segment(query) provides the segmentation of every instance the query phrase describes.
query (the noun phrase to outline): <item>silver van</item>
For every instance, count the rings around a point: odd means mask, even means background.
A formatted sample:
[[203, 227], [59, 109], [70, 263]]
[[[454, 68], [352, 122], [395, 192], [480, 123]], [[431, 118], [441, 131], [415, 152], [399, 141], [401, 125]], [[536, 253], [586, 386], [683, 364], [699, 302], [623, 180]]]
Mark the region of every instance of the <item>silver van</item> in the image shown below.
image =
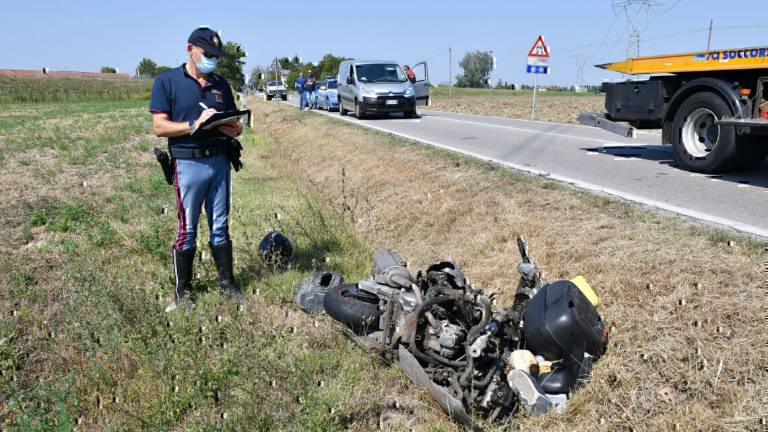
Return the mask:
[[429, 83], [427, 66], [426, 61], [413, 66], [414, 76], [412, 80], [407, 77], [400, 64], [394, 61], [368, 60], [349, 60], [341, 62], [338, 74], [338, 88], [339, 108], [341, 115], [345, 115], [350, 111], [354, 111], [357, 118], [362, 119], [369, 113], [387, 113], [402, 112], [406, 118], [413, 118], [416, 113], [416, 106], [427, 105], [429, 101]]

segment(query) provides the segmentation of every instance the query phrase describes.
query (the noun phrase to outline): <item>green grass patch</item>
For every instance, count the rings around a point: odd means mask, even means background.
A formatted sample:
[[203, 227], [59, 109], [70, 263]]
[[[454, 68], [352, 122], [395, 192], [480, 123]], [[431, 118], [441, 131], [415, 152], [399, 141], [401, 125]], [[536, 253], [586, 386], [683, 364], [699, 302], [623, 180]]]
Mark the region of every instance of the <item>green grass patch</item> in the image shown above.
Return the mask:
[[[205, 215], [201, 219], [194, 286], [196, 305], [192, 312], [167, 314], [162, 311], [174, 288], [170, 251], [175, 236], [176, 220], [173, 189], [165, 183], [156, 164], [130, 158], [122, 163], [107, 164], [100, 168], [117, 176], [111, 192], [44, 197], [24, 205], [26, 241], [39, 240], [37, 248], [20, 247], [2, 262], [0, 280], [0, 302], [8, 315], [0, 324], [0, 405], [6, 408], [0, 416], [0, 430], [70, 430], [78, 419], [82, 430], [292, 430], [323, 431], [375, 428], [388, 399], [404, 391], [407, 382], [394, 367], [386, 367], [345, 340], [330, 319], [305, 315], [291, 305], [295, 285], [310, 272], [321, 268], [342, 271], [349, 279], [365, 276], [371, 254], [342, 216], [317, 197], [297, 191], [288, 174], [272, 172], [267, 158], [249, 157], [244, 170], [234, 175], [231, 229], [235, 247], [236, 277], [250, 297], [242, 311], [218, 292], [213, 264], [208, 251]], [[93, 113], [114, 122], [127, 115], [135, 120], [116, 124], [106, 135], [115, 142], [105, 152], [146, 152], [146, 108], [124, 103], [93, 107], [90, 112], [72, 114], [78, 121], [64, 122], [59, 132], [75, 137]], [[264, 265], [258, 255], [258, 244], [265, 232], [277, 228], [295, 239], [296, 253], [291, 270], [277, 273]], [[50, 149], [48, 156], [68, 164], [73, 153], [92, 163], [101, 159], [77, 149], [79, 144], [100, 141], [98, 126], [76, 142], [50, 144], [40, 139], [29, 150]], [[268, 155], [272, 147], [263, 135], [248, 131], [242, 139], [246, 155]], [[29, 126], [19, 124], [0, 130], [12, 131], [19, 143], [33, 132]], [[59, 107], [40, 106], [55, 114]], [[74, 170], [90, 168], [74, 164]]]
[[42, 77], [19, 77], [2, 75], [0, 79], [0, 103], [27, 102], [101, 102], [118, 100], [135, 99], [148, 100], [151, 91], [152, 81], [127, 78], [104, 79], [94, 78]]

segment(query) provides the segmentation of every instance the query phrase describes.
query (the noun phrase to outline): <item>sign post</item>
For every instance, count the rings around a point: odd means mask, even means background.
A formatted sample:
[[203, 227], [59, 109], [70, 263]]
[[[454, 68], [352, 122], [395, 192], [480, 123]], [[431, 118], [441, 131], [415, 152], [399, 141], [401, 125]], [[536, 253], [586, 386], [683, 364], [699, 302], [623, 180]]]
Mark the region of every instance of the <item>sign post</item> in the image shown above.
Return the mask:
[[531, 120], [533, 120], [535, 116], [537, 85], [537, 80], [538, 74], [549, 74], [550, 71], [548, 63], [550, 56], [549, 49], [540, 34], [528, 54], [528, 62], [526, 72], [529, 73], [534, 74], [534, 83], [532, 101]]

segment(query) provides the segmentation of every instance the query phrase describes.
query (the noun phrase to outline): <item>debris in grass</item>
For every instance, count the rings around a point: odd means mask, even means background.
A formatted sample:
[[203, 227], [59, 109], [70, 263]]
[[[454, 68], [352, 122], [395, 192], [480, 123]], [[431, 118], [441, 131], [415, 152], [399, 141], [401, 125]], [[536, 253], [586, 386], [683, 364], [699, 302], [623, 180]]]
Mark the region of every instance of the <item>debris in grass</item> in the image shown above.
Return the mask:
[[669, 386], [664, 387], [660, 388], [656, 391], [658, 398], [662, 401], [666, 403], [673, 403], [679, 399], [679, 393], [675, 389]]

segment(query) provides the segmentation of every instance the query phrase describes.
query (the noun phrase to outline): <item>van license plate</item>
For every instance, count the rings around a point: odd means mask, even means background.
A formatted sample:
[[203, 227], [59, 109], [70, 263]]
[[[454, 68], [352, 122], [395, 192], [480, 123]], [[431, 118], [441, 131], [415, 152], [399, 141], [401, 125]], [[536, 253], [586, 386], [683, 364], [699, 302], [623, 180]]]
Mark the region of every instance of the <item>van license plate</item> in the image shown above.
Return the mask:
[[390, 100], [386, 100], [385, 104], [388, 105], [396, 105], [398, 104], [398, 100], [394, 99], [388, 99]]

